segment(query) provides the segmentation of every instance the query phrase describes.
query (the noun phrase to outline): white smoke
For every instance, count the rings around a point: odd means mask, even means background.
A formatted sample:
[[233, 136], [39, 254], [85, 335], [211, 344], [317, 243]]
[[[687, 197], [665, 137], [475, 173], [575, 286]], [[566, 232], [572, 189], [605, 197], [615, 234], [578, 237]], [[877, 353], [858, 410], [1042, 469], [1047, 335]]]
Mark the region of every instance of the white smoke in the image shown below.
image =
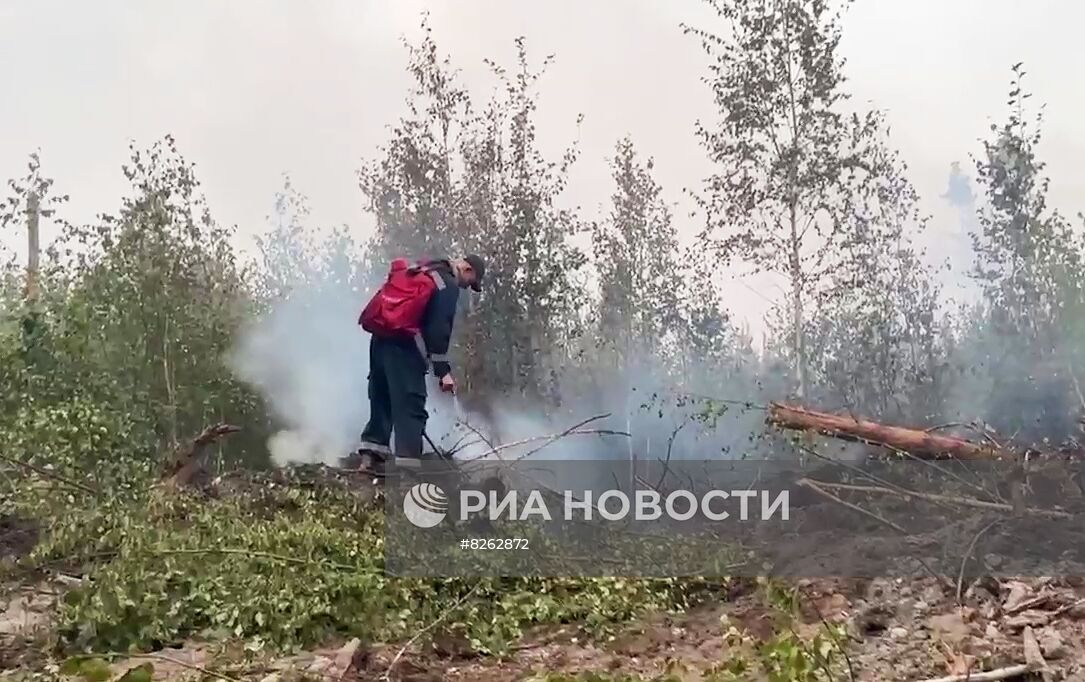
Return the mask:
[[[255, 388], [269, 406], [280, 429], [267, 443], [273, 464], [321, 463], [334, 467], [360, 446], [360, 435], [368, 419], [369, 336], [357, 323], [358, 314], [385, 274], [365, 277], [346, 253], [319, 267], [306, 267], [266, 314], [243, 329], [230, 361], [235, 375]], [[737, 408], [713, 426], [692, 423], [676, 435], [673, 430], [681, 422], [690, 420], [700, 408], [695, 405], [677, 406], [672, 396], [650, 406], [640, 405], [654, 393], [671, 394], [673, 378], [646, 359], [631, 375], [641, 377], [637, 391], [631, 396], [628, 375], [590, 397], [583, 392], [582, 376], [563, 379], [563, 411], [551, 416], [540, 403], [489, 395], [464, 395], [457, 399], [440, 392], [432, 375], [427, 377], [428, 387], [426, 435], [442, 450], [453, 450], [459, 460], [487, 457], [514, 460], [533, 452], [545, 459], [610, 459], [634, 455], [639, 459], [657, 460], [665, 456], [673, 439], [673, 459], [745, 456], [760, 425], [761, 416]], [[615, 434], [572, 434], [552, 439], [578, 423], [609, 412], [610, 418], [585, 424], [582, 429], [633, 430], [634, 441]], [[727, 390], [743, 394], [756, 392], [753, 384], [728, 382]]]
[[[309, 268], [281, 299], [273, 303], [269, 312], [243, 329], [231, 356], [231, 367], [238, 377], [252, 386], [268, 404], [280, 429], [266, 443], [273, 462], [277, 467], [292, 463], [321, 463], [334, 466], [357, 449], [370, 412], [368, 403], [369, 335], [356, 323], [359, 312], [379, 282], [348, 274], [349, 262], [332, 263], [332, 273], [319, 275]], [[486, 456], [499, 433], [507, 444], [544, 436], [569, 426], [553, 427], [547, 420], [498, 408], [491, 419], [472, 412], [460, 401], [440, 393], [433, 376], [429, 375], [426, 434], [441, 449], [456, 449], [456, 457], [470, 459]], [[543, 443], [536, 440], [500, 451], [511, 458]]]
[[294, 462], [335, 464], [357, 447], [359, 436], [367, 417], [368, 338], [356, 323], [361, 295], [349, 282], [337, 285], [324, 282], [314, 286], [297, 286], [266, 315], [244, 330], [232, 357], [235, 374], [258, 390], [273, 411], [274, 416], [285, 429], [269, 439], [268, 446], [273, 462], [278, 465]]

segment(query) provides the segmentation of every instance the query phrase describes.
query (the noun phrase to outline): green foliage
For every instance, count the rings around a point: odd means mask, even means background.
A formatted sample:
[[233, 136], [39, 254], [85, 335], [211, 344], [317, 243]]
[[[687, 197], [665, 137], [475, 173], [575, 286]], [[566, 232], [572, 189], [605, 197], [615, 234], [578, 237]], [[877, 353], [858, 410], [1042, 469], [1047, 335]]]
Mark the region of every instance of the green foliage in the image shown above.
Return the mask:
[[358, 636], [367, 641], [394, 641], [411, 635], [456, 608], [449, 626], [481, 653], [504, 653], [530, 624], [574, 623], [588, 636], [603, 637], [618, 624], [650, 611], [685, 609], [714, 592], [713, 583], [695, 580], [491, 578], [479, 581], [395, 579], [383, 573], [383, 508], [334, 483], [308, 479], [253, 481], [226, 490], [217, 499], [182, 493], [163, 493], [151, 487], [148, 475], [106, 494], [74, 497], [65, 490], [27, 486], [20, 511], [51, 517], [50, 530], [23, 563], [24, 568], [52, 566], [87, 567], [83, 583], [67, 592], [58, 608], [56, 632], [60, 649], [71, 653], [139, 650], [196, 637], [246, 640], [250, 647], [283, 650], [315, 645], [337, 635]]
[[59, 672], [64, 675], [78, 676], [87, 682], [105, 682], [114, 677], [107, 661], [96, 657], [72, 657], [64, 662]]
[[467, 305], [473, 310], [456, 322], [459, 353], [455, 365], [465, 387], [484, 386], [489, 390], [555, 399], [557, 371], [569, 357], [566, 350], [579, 332], [580, 297], [573, 276], [586, 263], [585, 255], [571, 245], [569, 238], [581, 229], [579, 217], [556, 206], [577, 153], [572, 148], [558, 161], [550, 161], [539, 151], [534, 120], [537, 103], [536, 84], [545, 68], [532, 70], [523, 40], [518, 40], [515, 73], [490, 63], [498, 84], [494, 98], [479, 112], [446, 60], [440, 59], [428, 25], [423, 24], [425, 37], [419, 46], [409, 46], [409, 71], [415, 84], [408, 98], [409, 115], [400, 121], [380, 156], [361, 170], [361, 187], [378, 226], [372, 252], [377, 270], [383, 272], [389, 258], [403, 255], [453, 257], [475, 250], [487, 258], [487, 292]]
[[[646, 612], [684, 609], [715, 593], [717, 585], [697, 580], [550, 579], [420, 580], [384, 575], [381, 510], [328, 481], [275, 481], [252, 473], [267, 462], [265, 436], [283, 406], [269, 406], [223, 362], [237, 346], [239, 329], [282, 297], [361, 291], [392, 255], [453, 256], [476, 250], [488, 258], [488, 287], [481, 299], [466, 293], [454, 351], [461, 387], [519, 396], [543, 413], [602, 384], [625, 386], [618, 398], [665, 418], [678, 415], [713, 427], [737, 423], [745, 400], [797, 391], [825, 408], [847, 406], [887, 419], [932, 422], [955, 407], [1029, 440], [1069, 436], [1077, 418], [1085, 344], [1085, 301], [1080, 239], [1047, 201], [1039, 128], [1026, 119], [1022, 70], [1015, 66], [1006, 122], [993, 125], [975, 167], [986, 198], [975, 237], [984, 305], [950, 321], [940, 314], [937, 289], [910, 240], [926, 223], [879, 111], [847, 112], [839, 15], [823, 0], [711, 1], [730, 34], [694, 31], [713, 58], [708, 81], [720, 113], [716, 127], [697, 130], [715, 170], [700, 201], [706, 227], [690, 256], [679, 257], [676, 218], [647, 160], [627, 137], [614, 147], [612, 210], [597, 223], [561, 205], [577, 148], [553, 158], [542, 152], [536, 122], [539, 84], [547, 65], [533, 66], [522, 39], [512, 69], [489, 63], [498, 88], [480, 107], [439, 52], [427, 24], [421, 43], [409, 46], [407, 113], [359, 175], [359, 186], [378, 229], [364, 257], [345, 230], [319, 245], [306, 236], [307, 201], [286, 176], [255, 270], [244, 267], [201, 194], [195, 170], [168, 136], [146, 149], [134, 148], [123, 170], [131, 190], [114, 212], [79, 226], [64, 220], [60, 196], [35, 153], [0, 205], [0, 230], [21, 231], [32, 207], [62, 230], [41, 264], [34, 296], [15, 262], [0, 262], [0, 509], [41, 525], [41, 541], [16, 569], [66, 568], [85, 577], [59, 604], [55, 634], [60, 651], [81, 652], [62, 671], [89, 680], [107, 680], [107, 653], [203, 636], [245, 640], [250, 649], [292, 649], [344, 634], [389, 641], [404, 639], [452, 612], [443, 625], [481, 653], [503, 653], [532, 624], [573, 623], [595, 638]], [[838, 628], [826, 626], [809, 640], [789, 626], [765, 643], [732, 632], [734, 655], [709, 672], [710, 679], [823, 680], [841, 674], [844, 640]], [[774, 311], [764, 352], [721, 310], [712, 281], [717, 260], [783, 274], [790, 297]], [[217, 473], [248, 467], [216, 497], [164, 494], [155, 488], [163, 456], [210, 423], [224, 421], [246, 428], [214, 453]], [[574, 243], [589, 235], [602, 296], [588, 296], [587, 255]], [[668, 424], [662, 439], [642, 423], [636, 435], [670, 454], [679, 430]], [[792, 614], [796, 595], [767, 585], [771, 607]], [[631, 680], [594, 673], [541, 680]], [[154, 673], [149, 663], [121, 678], [136, 682]], [[676, 662], [655, 680], [670, 680], [687, 672]], [[720, 387], [731, 400], [693, 397]], [[972, 372], [949, 375], [949, 360]]]
[[[372, 637], [379, 614], [396, 611], [374, 558], [377, 529], [355, 510], [309, 504], [294, 513], [265, 518], [266, 510], [248, 508], [234, 501], [211, 505], [183, 500], [149, 505], [149, 518], [113, 509], [99, 520], [104, 541], [114, 546], [115, 558], [93, 571], [93, 586], [68, 592], [59, 615], [61, 640], [76, 648], [123, 650], [209, 633], [248, 639], [258, 637], [277, 647], [318, 643], [337, 631]], [[164, 519], [176, 519], [173, 525], [163, 525]], [[297, 501], [288, 497], [279, 504]], [[55, 546], [44, 550], [56, 554]]]
[[983, 363], [993, 379], [986, 418], [1001, 430], [1018, 433], [1023, 440], [1037, 443], [1047, 436], [1060, 440], [1072, 434], [1080, 405], [1073, 383], [1074, 366], [1081, 366], [1081, 312], [1085, 307], [1085, 282], [1082, 278], [1081, 242], [1058, 212], [1049, 210], [1046, 201], [1048, 181], [1043, 175], [1045, 165], [1035, 152], [1040, 140], [1040, 116], [1032, 124], [1026, 119], [1025, 104], [1031, 95], [1024, 90], [1021, 64], [1015, 65], [1008, 101], [1010, 112], [1005, 124], [992, 124], [990, 139], [983, 141], [984, 152], [976, 161], [978, 180], [983, 184], [988, 204], [979, 211], [980, 232], [974, 236], [977, 253], [976, 273], [983, 286], [985, 306], [980, 328], [973, 328], [963, 353], [972, 353], [971, 364]]
[[840, 679], [854, 679], [845, 649], [847, 639], [846, 626], [825, 623], [810, 637], [799, 636], [792, 624], [802, 595], [797, 588], [786, 587], [772, 580], [760, 580], [766, 603], [784, 617], [785, 625], [766, 641], [755, 641], [732, 626], [727, 633], [726, 641], [731, 652], [727, 659], [708, 671], [706, 678], [717, 682], [745, 680], [754, 676], [774, 682], [829, 682]]
[[[903, 175], [903, 165], [888, 145], [887, 126], [881, 112], [848, 113], [844, 62], [837, 49], [843, 32], [835, 3], [813, 0], [756, 3], [711, 1], [729, 35], [726, 39], [708, 30], [685, 29], [700, 39], [713, 61], [708, 81], [721, 116], [715, 129], [698, 125], [698, 137], [716, 169], [698, 200], [707, 222], [700, 236], [705, 251], [728, 262], [740, 260], [754, 270], [780, 274], [788, 282], [786, 313], [775, 319], [779, 358], [792, 369], [794, 393], [814, 398], [820, 386], [837, 398], [869, 399], [877, 390], [896, 387], [929, 368], [919, 362], [900, 367], [930, 337], [914, 338], [927, 331], [902, 305], [922, 293], [922, 283], [893, 279], [893, 273], [914, 267], [904, 226], [923, 227], [915, 215], [916, 194]], [[848, 384], [869, 373], [876, 385], [857, 387]], [[834, 359], [844, 354], [863, 355], [857, 363]], [[911, 306], [924, 305], [929, 313], [929, 297], [919, 297]]]
[[68, 195], [55, 195], [52, 189], [54, 180], [42, 174], [40, 152], [33, 152], [29, 157], [26, 175], [17, 180], [13, 179], [8, 181], [10, 194], [0, 205], [0, 230], [14, 230], [23, 228], [31, 202], [36, 202], [39, 217], [53, 218], [60, 206], [69, 200]]
[[[846, 671], [841, 671], [840, 654], [840, 643], [844, 630], [839, 627], [819, 632], [807, 642], [792, 631], [778, 633], [768, 640], [754, 644], [752, 658], [739, 654], [734, 654], [723, 663], [710, 670], [707, 679], [720, 682], [746, 680], [755, 675], [770, 682], [829, 682], [840, 679], [847, 679]], [[729, 635], [728, 645], [732, 647], [750, 646], [749, 642], [736, 632]]]
[[[230, 232], [216, 225], [203, 201], [192, 166], [181, 157], [171, 137], [167, 137], [147, 150], [132, 149], [131, 161], [122, 169], [133, 190], [116, 216], [102, 216], [95, 225], [76, 226], [54, 217], [64, 228], [42, 265], [35, 323], [39, 329], [31, 356], [5, 343], [0, 354], [13, 361], [0, 367], [0, 379], [5, 407], [0, 423], [39, 422], [71, 417], [75, 429], [88, 408], [118, 427], [111, 430], [118, 442], [101, 445], [96, 456], [107, 460], [105, 446], [118, 447], [122, 453], [139, 452], [144, 464], [216, 421], [233, 421], [251, 426], [244, 435], [225, 446], [225, 456], [239, 455], [259, 437], [259, 400], [220, 363], [233, 341], [233, 333], [249, 308], [247, 287], [229, 243]], [[8, 205], [17, 207], [27, 191], [26, 182], [47, 190], [51, 184], [35, 166], [32, 177], [20, 183]], [[3, 321], [22, 315], [22, 302], [7, 299], [0, 312]], [[80, 466], [88, 472], [98, 464], [89, 459]], [[21, 437], [32, 447], [38, 432]], [[263, 452], [252, 452], [254, 464], [267, 457]]]
[[614, 362], [619, 371], [641, 357], [660, 352], [670, 331], [678, 328], [679, 303], [674, 283], [681, 273], [676, 233], [671, 222], [671, 210], [662, 197], [661, 189], [652, 176], [653, 160], [640, 161], [631, 139], [627, 137], [617, 143], [611, 165], [615, 188], [610, 215], [607, 220], [595, 226], [592, 236], [602, 295], [597, 332], [603, 345], [611, 349]]
[[753, 679], [763, 679], [772, 682], [829, 682], [842, 679], [854, 679], [847, 662], [844, 649], [846, 638], [844, 626], [825, 624], [811, 636], [801, 637], [789, 623], [796, 608], [797, 593], [770, 581], [762, 581], [763, 594], [769, 606], [785, 618], [785, 626], [768, 640], [756, 640], [731, 626], [725, 635], [726, 657], [716, 664], [700, 670], [680, 660], [670, 659], [659, 673], [645, 676], [592, 671], [572, 674], [551, 672], [537, 674], [529, 679], [538, 682], [677, 682], [681, 680], [698, 679], [708, 682], [737, 682]]
[[106, 682], [110, 680], [117, 682], [149, 682], [153, 679], [155, 670], [153, 663], [147, 662], [131, 667], [120, 675], [115, 675], [106, 660], [99, 657], [89, 656], [72, 656], [64, 661], [59, 669], [61, 675], [76, 677], [87, 682]]

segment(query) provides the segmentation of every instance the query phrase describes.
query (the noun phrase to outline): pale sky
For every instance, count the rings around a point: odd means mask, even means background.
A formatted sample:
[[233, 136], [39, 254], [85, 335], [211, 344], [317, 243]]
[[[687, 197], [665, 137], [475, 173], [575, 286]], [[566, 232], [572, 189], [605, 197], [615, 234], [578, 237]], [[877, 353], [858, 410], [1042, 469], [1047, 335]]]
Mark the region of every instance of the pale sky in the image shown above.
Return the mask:
[[[284, 171], [311, 200], [313, 226], [348, 225], [367, 230], [355, 177], [359, 162], [386, 139], [386, 127], [399, 117], [408, 85], [401, 36], [417, 40], [420, 11], [428, 9], [439, 46], [463, 72], [463, 82], [482, 98], [493, 85], [482, 59], [512, 62], [515, 36], [523, 35], [536, 63], [549, 53], [556, 57], [542, 83], [538, 125], [543, 146], [555, 156], [576, 138], [583, 153], [571, 178], [567, 199], [596, 215], [612, 190], [606, 160], [618, 138], [629, 132], [643, 154], [655, 157], [657, 177], [672, 202], [686, 202], [682, 188], [695, 187], [710, 170], [694, 137], [694, 122], [714, 115], [708, 88], [701, 82], [709, 60], [693, 37], [682, 35], [680, 22], [717, 27], [713, 13], [699, 0], [319, 0], [194, 0], [141, 3], [128, 0], [0, 0], [0, 179], [22, 175], [27, 155], [40, 146], [46, 171], [72, 199], [66, 216], [77, 223], [116, 209], [126, 186], [120, 170], [131, 138], [143, 146], [170, 132], [196, 169], [217, 220], [238, 226], [242, 247], [251, 247], [251, 235], [262, 231]], [[947, 234], [958, 227], [957, 214], [942, 200], [951, 161], [960, 160], [966, 172], [992, 117], [1002, 119], [1012, 63], [1024, 60], [1035, 102], [1048, 104], [1043, 152], [1051, 179], [1051, 203], [1072, 217], [1085, 208], [1085, 85], [1085, 50], [1078, 32], [1085, 21], [1085, 4], [1074, 0], [857, 0], [846, 18], [843, 48], [853, 96], [887, 110], [893, 136], [937, 230], [929, 241], [942, 255], [951, 249]], [[756, 329], [769, 300], [780, 297], [770, 278], [749, 278], [730, 287], [726, 304]], [[701, 226], [679, 213], [679, 230], [688, 236]], [[9, 248], [23, 249], [24, 235], [2, 235]]]

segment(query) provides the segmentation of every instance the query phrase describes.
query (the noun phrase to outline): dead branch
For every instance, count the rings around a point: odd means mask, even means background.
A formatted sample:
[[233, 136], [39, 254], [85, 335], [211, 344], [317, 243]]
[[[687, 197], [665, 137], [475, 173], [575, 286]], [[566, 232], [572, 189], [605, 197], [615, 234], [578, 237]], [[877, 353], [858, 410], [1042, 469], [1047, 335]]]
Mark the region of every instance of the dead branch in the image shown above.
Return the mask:
[[156, 652], [148, 653], [121, 654], [131, 658], [141, 658], [164, 661], [192, 671], [197, 672], [205, 676], [217, 678], [226, 682], [241, 682], [238, 679], [213, 670]]
[[1033, 671], [1032, 667], [1028, 664], [1019, 664], [981, 673], [965, 673], [923, 680], [920, 682], [994, 682], [1016, 678]]
[[[922, 499], [934, 502], [942, 502], [955, 505], [1009, 512], [1014, 513], [1014, 505], [986, 501], [970, 498], [932, 493], [923, 493], [901, 488], [890, 488], [879, 486], [873, 486], [815, 481], [816, 484], [830, 490], [844, 490], [856, 492], [872, 493], [894, 495], [900, 497]], [[1023, 513], [1051, 518], [1066, 519], [1074, 518], [1072, 514], [1063, 511], [1032, 508], [1023, 509]]]
[[939, 435], [922, 430], [887, 425], [854, 417], [831, 414], [773, 402], [768, 409], [767, 423], [790, 430], [811, 431], [846, 440], [858, 441], [905, 451], [917, 456], [936, 459], [949, 456], [964, 460], [991, 460], [1013, 455], [1013, 453], [953, 437]]
[[221, 423], [206, 428], [197, 436], [193, 440], [189, 447], [176, 453], [168, 462], [162, 480], [163, 486], [174, 488], [189, 484], [194, 476], [202, 470], [210, 447], [220, 439], [231, 434], [241, 431], [241, 427]]
[[1041, 649], [1031, 626], [1025, 626], [1023, 634], [1023, 652], [1026, 663], [1033, 671], [1040, 672], [1044, 672], [1050, 670], [1042, 655]]
[[462, 596], [450, 607], [444, 610], [438, 618], [416, 633], [397, 653], [392, 660], [385, 672], [381, 677], [382, 680], [389, 680], [395, 666], [409, 648], [411, 646], [427, 632], [431, 630], [439, 624], [447, 617], [456, 612], [457, 609], [473, 595], [482, 583], [480, 580], [466, 593]]
[[956, 599], [958, 604], [963, 605], [964, 577], [968, 561], [971, 557], [980, 538], [984, 534], [998, 523], [998, 519], [982, 527], [973, 537], [966, 551], [962, 560], [958, 576]]
[[499, 445], [491, 449], [486, 453], [467, 459], [459, 460], [464, 463], [479, 460], [504, 450], [540, 441], [545, 441], [542, 445], [519, 457], [515, 461], [525, 458], [537, 452], [548, 445], [564, 437], [572, 435], [621, 435], [629, 437], [628, 433], [613, 430], [601, 429], [582, 429], [588, 424], [609, 417], [609, 414], [603, 414], [582, 421], [559, 433], [555, 434], [532, 437], [509, 443]]
[[86, 485], [64, 477], [51, 471], [23, 461], [0, 454], [0, 460], [7, 462], [17, 467], [21, 467], [38, 474], [44, 477], [91, 494], [97, 494], [98, 491]]
[[654, 489], [658, 491], [662, 485], [668, 473], [672, 454], [672, 450], [675, 439], [680, 431], [688, 422], [682, 422], [679, 426], [675, 428], [668, 440], [668, 444], [665, 461], [662, 462], [663, 468], [660, 478]]
[[826, 484], [822, 482], [816, 482], [807, 478], [803, 478], [796, 482], [797, 485], [805, 487], [826, 498], [841, 505], [874, 519], [902, 534], [907, 535], [908, 533], [905, 529], [895, 523], [859, 506], [844, 500], [830, 493], [822, 487]]
[[830, 464], [850, 471], [866, 479], [883, 485], [888, 488], [899, 489], [905, 492], [905, 489], [893, 483], [862, 468], [840, 460], [835, 460], [820, 453], [813, 449], [801, 444], [796, 444], [797, 448], [816, 458], [818, 458]]
[[[496, 445], [476, 428], [465, 420], [459, 420], [459, 423], [472, 432], [492, 451], [496, 448]], [[455, 452], [462, 448], [462, 443], [463, 439], [461, 439], [449, 449], [449, 456], [454, 456]]]

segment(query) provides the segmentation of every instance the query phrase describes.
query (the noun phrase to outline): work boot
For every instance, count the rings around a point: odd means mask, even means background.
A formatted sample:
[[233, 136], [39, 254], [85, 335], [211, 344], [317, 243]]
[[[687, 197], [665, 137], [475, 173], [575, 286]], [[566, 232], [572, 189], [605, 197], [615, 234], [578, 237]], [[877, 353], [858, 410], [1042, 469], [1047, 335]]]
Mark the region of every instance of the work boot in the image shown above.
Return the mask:
[[385, 472], [385, 464], [387, 457], [385, 453], [369, 448], [364, 445], [357, 450], [357, 456], [360, 461], [357, 470], [370, 472], [377, 476], [383, 476]]

